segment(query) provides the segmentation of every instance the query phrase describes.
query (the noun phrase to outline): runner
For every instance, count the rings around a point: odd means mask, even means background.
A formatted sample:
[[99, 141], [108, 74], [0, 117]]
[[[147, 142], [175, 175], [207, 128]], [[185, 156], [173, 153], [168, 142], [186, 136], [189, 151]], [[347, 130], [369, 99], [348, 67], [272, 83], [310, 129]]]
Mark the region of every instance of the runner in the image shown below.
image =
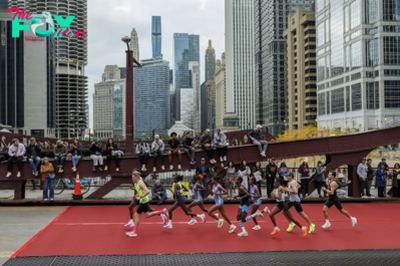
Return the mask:
[[280, 212], [283, 211], [283, 213], [286, 218], [290, 222], [292, 222], [300, 228], [303, 228], [297, 220], [295, 220], [290, 212], [287, 207], [287, 205], [285, 202], [285, 191], [283, 187], [282, 185], [281, 187], [281, 179], [277, 177], [274, 181], [274, 188], [275, 188], [271, 194], [275, 198], [277, 202], [277, 206], [271, 211], [269, 215], [272, 222], [274, 226], [274, 229], [271, 235], [275, 235], [279, 233], [280, 231], [279, 227], [278, 227], [274, 216]]
[[[174, 180], [173, 180], [175, 184], [174, 193], [174, 197], [177, 201], [172, 205], [168, 211], [169, 215], [169, 219], [168, 224], [163, 227], [166, 229], [171, 229], [173, 228], [172, 223], [172, 215], [173, 211], [179, 207], [183, 210], [185, 214], [191, 216], [192, 218], [197, 217], [201, 219], [204, 224], [206, 220], [205, 214], [198, 215], [188, 210], [185, 204], [186, 200], [186, 199], [182, 194], [182, 190], [188, 191], [187, 190], [187, 188], [181, 184], [182, 179], [183, 181], [183, 176], [179, 175], [175, 175]], [[166, 209], [163, 210], [166, 211]]]
[[[327, 228], [331, 226], [331, 224], [328, 217], [328, 212], [329, 208], [335, 205], [336, 208], [344, 215], [349, 218], [352, 222], [352, 226], [355, 227], [357, 224], [357, 220], [356, 218], [351, 216], [342, 206], [338, 197], [336, 193], [336, 191], [339, 186], [337, 182], [336, 183], [337, 179], [334, 179], [333, 176], [337, 176], [332, 174], [328, 176], [330, 182], [330, 189], [325, 189], [327, 188], [323, 187], [323, 191], [326, 191], [329, 197], [324, 206], [323, 209], [324, 216], [326, 220], [326, 223], [321, 227], [323, 228]], [[342, 174], [339, 174], [339, 178], [340, 178]]]
[[136, 198], [139, 202], [138, 207], [135, 214], [135, 223], [132, 232], [127, 232], [126, 235], [130, 237], [136, 237], [137, 235], [137, 228], [139, 225], [139, 217], [142, 212], [144, 212], [147, 219], [148, 218], [149, 218], [156, 215], [167, 215], [169, 214], [165, 211], [150, 211], [149, 202], [149, 196], [150, 192], [144, 182], [140, 178], [140, 173], [137, 171], [133, 171], [132, 175], [132, 179], [135, 185], [136, 194]]
[[[303, 210], [300, 202], [301, 202], [300, 198], [298, 194], [298, 189], [299, 185], [297, 181], [294, 180], [294, 175], [291, 171], [287, 176], [288, 182], [288, 186], [285, 190], [289, 195], [289, 201], [287, 204], [287, 208], [288, 210], [292, 207], [294, 206], [299, 215], [309, 224], [310, 228], [309, 232], [310, 234], [314, 232], [315, 230], [315, 224], [312, 224], [309, 218], [304, 212]], [[291, 232], [296, 226], [296, 224], [292, 222], [289, 225], [287, 232]], [[302, 227], [303, 235], [305, 236], [307, 235], [307, 227]]]
[[[202, 190], [207, 190], [202, 186], [202, 182], [203, 176], [201, 175], [196, 175], [192, 180], [190, 187], [194, 197], [194, 199], [188, 207], [188, 211], [191, 212], [191, 209], [195, 206], [199, 206], [200, 209], [205, 212], [217, 222], [218, 222], [219, 215], [218, 214], [208, 213], [208, 211], [205, 207], [203, 201], [203, 199], [200, 192]], [[197, 222], [195, 218], [193, 216], [192, 218], [188, 224], [191, 225], [195, 224]]]
[[[232, 224], [230, 220], [227, 216], [223, 204], [224, 206], [223, 198], [222, 200], [222, 195], [223, 195], [227, 194], [226, 190], [218, 183], [219, 179], [218, 177], [214, 176], [213, 176], [211, 180], [212, 185], [213, 183], [213, 187], [212, 189], [214, 197], [215, 205], [214, 205], [209, 209], [208, 214], [210, 215], [218, 209], [220, 213], [225, 220], [230, 226], [229, 233], [233, 233], [236, 228], [236, 226]], [[222, 227], [224, 220], [219, 218], [218, 223], [218, 228]]]
[[[249, 180], [251, 199], [252, 197], [252, 202], [253, 202], [251, 214], [253, 215], [253, 214], [257, 213], [258, 210], [262, 202], [261, 203], [261, 199], [258, 186], [256, 185], [256, 181], [254, 177], [253, 177]], [[256, 217], [254, 217], [253, 220], [255, 224], [255, 227], [252, 228], [252, 230], [260, 230], [261, 228], [258, 223], [256, 219]], [[268, 207], [265, 207], [264, 210], [261, 211], [260, 217], [264, 218], [263, 213], [267, 212], [268, 214], [269, 212], [269, 211]]]

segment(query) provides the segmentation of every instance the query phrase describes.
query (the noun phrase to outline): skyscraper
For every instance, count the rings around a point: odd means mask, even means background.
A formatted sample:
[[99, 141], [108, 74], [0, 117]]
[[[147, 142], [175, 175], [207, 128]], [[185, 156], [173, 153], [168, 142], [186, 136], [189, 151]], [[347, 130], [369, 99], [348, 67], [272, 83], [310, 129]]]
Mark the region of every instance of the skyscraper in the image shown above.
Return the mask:
[[254, 23], [255, 67], [254, 72], [256, 73], [255, 80], [256, 94], [257, 101], [255, 102], [256, 108], [256, 124], [260, 124], [267, 127], [270, 134], [276, 136], [284, 131], [288, 113], [287, 104], [287, 74], [286, 65], [287, 55], [286, 42], [283, 36], [283, 31], [288, 28], [287, 21], [288, 15], [295, 12], [297, 6], [302, 5], [304, 11], [311, 11], [314, 0], [286, 0], [283, 4], [281, 0], [271, 0], [267, 1], [259, 0], [253, 0], [254, 4]]
[[254, 79], [254, 23], [253, 19], [254, 15], [254, 0], [225, 0], [225, 26], [226, 66], [226, 89], [227, 111], [233, 113], [235, 111], [239, 118], [239, 124], [241, 129], [248, 129], [255, 126], [255, 105], [256, 99]]
[[342, 0], [328, 1], [318, 0], [317, 5], [317, 35], [318, 105], [318, 125], [325, 128], [365, 130], [389, 126], [398, 125], [400, 121], [400, 25], [400, 4], [398, 0], [390, 0], [380, 1], [376, 0], [356, 1], [349, 4]]
[[[189, 62], [189, 68], [191, 79], [191, 87], [193, 90], [192, 99], [193, 97], [192, 112], [192, 116], [193, 124], [192, 126], [186, 125], [188, 126], [196, 132], [200, 132], [201, 130], [201, 101], [200, 80], [200, 63], [195, 61], [196, 62]], [[182, 98], [181, 101], [182, 103]]]
[[176, 121], [180, 120], [181, 113], [180, 109], [180, 88], [192, 88], [189, 66], [189, 61], [200, 62], [199, 51], [199, 35], [191, 35], [184, 33], [175, 33], [174, 36], [174, 83], [176, 103], [175, 110], [176, 114]]
[[153, 16], [152, 19], [152, 56], [153, 58], [162, 57], [162, 31], [161, 20], [161, 16]]
[[181, 104], [180, 102], [181, 110], [181, 121], [183, 124], [191, 129], [193, 129], [194, 122], [193, 119], [194, 105], [194, 101], [193, 97], [194, 91], [192, 88], [181, 88]]
[[140, 59], [139, 46], [139, 42], [138, 35], [135, 28], [133, 28], [131, 32], [131, 40], [129, 44], [130, 50], [134, 51], [133, 52], [133, 56], [139, 63]]
[[170, 103], [169, 68], [169, 62], [160, 58], [142, 60], [142, 68], [134, 68], [134, 78], [135, 93], [134, 97], [135, 107], [134, 114], [135, 132], [135, 136], [140, 137], [145, 135], [150, 136], [154, 128], [157, 134], [166, 134], [168, 129], [170, 128]]
[[2, 11], [7, 10], [8, 10], [8, 0], [0, 0], [0, 10], [4, 10]]
[[212, 42], [210, 39], [209, 42], [208, 47], [205, 53], [205, 81], [208, 81], [213, 79], [215, 71], [216, 65], [216, 59], [215, 50], [212, 46]]

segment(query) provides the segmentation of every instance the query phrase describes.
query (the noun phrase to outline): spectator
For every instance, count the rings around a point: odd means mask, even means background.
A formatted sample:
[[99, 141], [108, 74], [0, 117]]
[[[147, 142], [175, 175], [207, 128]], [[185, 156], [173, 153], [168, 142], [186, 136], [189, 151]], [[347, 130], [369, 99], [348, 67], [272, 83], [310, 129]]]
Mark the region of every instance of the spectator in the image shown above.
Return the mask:
[[253, 169], [252, 175], [254, 176], [255, 180], [255, 184], [257, 185], [260, 195], [261, 198], [262, 196], [262, 191], [261, 186], [262, 180], [264, 177], [264, 173], [261, 167], [261, 162], [256, 162], [255, 167]]
[[[386, 164], [386, 159], [387, 158], [383, 157], [381, 162], [378, 164], [377, 169], [380, 169], [381, 168], [381, 164], [382, 164], [386, 167], [384, 167], [386, 175], [387, 177], [389, 174], [389, 167], [387, 163]], [[384, 188], [384, 192], [383, 192], [385, 197], [387, 196], [386, 189], [387, 185], [386, 187], [387, 184], [386, 184]], [[387, 178], [386, 181], [387, 182]]]
[[46, 157], [42, 160], [41, 170], [43, 185], [43, 200], [47, 202], [50, 197], [50, 201], [54, 201], [54, 183], [55, 173], [53, 166], [49, 161], [50, 160]]
[[9, 158], [7, 164], [7, 174], [6, 176], [7, 178], [11, 176], [11, 172], [12, 164], [13, 162], [17, 162], [18, 168], [17, 178], [21, 176], [22, 165], [23, 157], [25, 154], [26, 150], [23, 144], [18, 142], [20, 141], [17, 139], [15, 137], [12, 141], [13, 145], [10, 145], [8, 152]]
[[216, 147], [217, 152], [221, 162], [227, 161], [227, 156], [228, 144], [226, 136], [222, 131], [221, 133], [221, 129], [218, 129], [214, 136], [214, 143]]
[[[30, 143], [26, 149], [26, 155], [31, 166], [32, 170], [32, 175], [37, 176], [38, 176], [38, 168], [41, 162], [40, 153], [41, 153], [41, 149], [39, 145], [37, 143], [35, 138], [31, 138], [30, 141]], [[33, 184], [35, 183], [33, 182], [32, 182]]]
[[216, 159], [215, 161], [214, 156], [211, 143], [212, 143], [212, 139], [210, 135], [210, 129], [206, 129], [204, 133], [201, 137], [201, 145], [202, 149], [206, 152], [208, 157], [209, 157], [211, 165], [216, 163]]
[[160, 205], [164, 202], [167, 196], [166, 189], [161, 184], [160, 180], [156, 180], [156, 182], [154, 186], [152, 188], [152, 198], [153, 200], [157, 200], [160, 201], [156, 204]]
[[282, 161], [280, 166], [278, 170], [279, 176], [282, 181], [283, 185], [286, 187], [288, 183], [287, 176], [289, 172], [289, 169], [287, 167], [285, 162], [283, 161]]
[[235, 179], [236, 175], [236, 170], [233, 164], [233, 162], [229, 162], [226, 169], [226, 175], [224, 179], [225, 185], [225, 189], [227, 190], [228, 194], [228, 199], [233, 199], [233, 183]]
[[136, 146], [136, 154], [138, 155], [141, 166], [141, 170], [142, 172], [146, 172], [148, 170], [146, 169], [148, 157], [150, 153], [150, 148], [148, 144], [144, 142], [144, 140], [145, 139], [141, 138], [139, 143]]
[[310, 170], [308, 164], [308, 158], [305, 158], [303, 162], [300, 166], [298, 170], [301, 175], [301, 180], [302, 194], [299, 196], [302, 198], [309, 198], [308, 192], [309, 188]]
[[243, 180], [241, 184], [242, 184], [243, 188], [244, 186], [248, 191], [249, 189], [249, 184], [248, 182], [251, 174], [251, 170], [250, 169], [247, 165], [247, 161], [245, 160], [243, 160], [237, 172], [237, 176], [240, 177], [242, 177]]
[[266, 170], [267, 189], [268, 198], [272, 198], [271, 194], [274, 189], [274, 181], [276, 177], [278, 170], [277, 166], [275, 163], [275, 158], [271, 158], [271, 160], [269, 164], [267, 165]]
[[[367, 161], [367, 185], [370, 189], [371, 188], [374, 176], [374, 169], [372, 167], [372, 161], [373, 160], [369, 159]], [[370, 198], [374, 198], [371, 194]]]
[[260, 153], [262, 157], [266, 157], [266, 152], [268, 144], [268, 141], [264, 140], [263, 139], [262, 131], [262, 127], [261, 125], [257, 125], [255, 129], [251, 131], [248, 135], [254, 145], [257, 145]]
[[198, 175], [202, 175], [203, 177], [202, 181], [204, 189], [205, 187], [206, 189], [207, 190], [203, 190], [202, 193], [203, 198], [207, 198], [208, 192], [208, 177], [210, 174], [210, 168], [207, 164], [206, 166], [206, 162], [205, 158], [201, 158], [201, 163], [196, 169], [196, 176]]
[[101, 171], [103, 171], [103, 158], [101, 146], [97, 141], [97, 137], [93, 137], [93, 141], [92, 141], [90, 149], [91, 153], [90, 157], [93, 161], [93, 171], [97, 171], [96, 170], [97, 165], [99, 169]]
[[64, 171], [63, 168], [68, 151], [67, 147], [63, 144], [62, 140], [58, 140], [55, 147], [54, 146], [53, 152], [55, 157], [54, 158], [56, 164], [58, 168], [58, 172], [61, 173], [65, 172]]
[[160, 157], [161, 157], [162, 164], [161, 167], [162, 170], [165, 170], [164, 162], [164, 158], [163, 154], [165, 147], [164, 142], [160, 139], [159, 135], [155, 135], [155, 138], [152, 144], [152, 150], [154, 158], [153, 172], [156, 172], [157, 170], [156, 166], [157, 158]]
[[394, 166], [392, 178], [392, 197], [400, 198], [400, 191], [399, 187], [400, 181], [400, 164], [398, 163], [397, 162]]
[[82, 146], [79, 141], [78, 139], [74, 139], [72, 146], [72, 148], [70, 152], [72, 155], [72, 165], [73, 163], [72, 171], [75, 172], [77, 171], [77, 166], [79, 162], [83, 155], [82, 150]]
[[387, 176], [384, 164], [380, 164], [380, 168], [378, 170], [377, 168], [376, 177], [375, 186], [378, 190], [378, 197], [385, 197], [384, 192], [384, 187], [386, 186]]
[[120, 170], [120, 158], [122, 154], [122, 151], [119, 151], [117, 145], [112, 138], [109, 138], [107, 143], [106, 146], [106, 152], [105, 150], [106, 156], [105, 171], [109, 170], [108, 169], [108, 166], [111, 160], [115, 160], [116, 166], [116, 172], [119, 172]]
[[[324, 187], [326, 187], [326, 180], [325, 175], [326, 167], [323, 166], [321, 161], [318, 161], [316, 169], [316, 173], [315, 176], [314, 181], [316, 185], [319, 198], [322, 198], [321, 192], [321, 188]], [[324, 197], [326, 197], [326, 191], [324, 191]]]
[[169, 145], [170, 150], [168, 151], [168, 155], [170, 167], [171, 172], [172, 171], [174, 167], [173, 168], [172, 159], [172, 155], [177, 154], [179, 163], [178, 164], [178, 170], [181, 170], [181, 159], [180, 143], [178, 139], [175, 137], [177, 137], [177, 133], [173, 132], [172, 134], [171, 132], [171, 138], [168, 143]]
[[338, 188], [336, 191], [337, 191], [337, 196], [339, 197], [343, 197], [347, 198], [348, 194], [348, 186], [351, 182], [352, 181], [347, 181], [343, 178], [345, 178], [343, 174], [339, 174], [338, 177], [339, 178], [336, 178], [336, 174], [334, 171], [333, 173], [329, 173], [329, 175], [333, 175], [333, 176], [339, 187]]
[[191, 133], [189, 132], [187, 132], [185, 137], [183, 141], [183, 146], [184, 150], [187, 154], [190, 160], [190, 164], [193, 165], [197, 164], [196, 163], [195, 160], [195, 149], [194, 140], [191, 136]]
[[[370, 186], [369, 188], [367, 179], [368, 171], [368, 167], [366, 164], [366, 158], [363, 158], [361, 162], [358, 166], [357, 171], [357, 175], [359, 176], [359, 180], [361, 197], [363, 198], [367, 198], [371, 197], [370, 190]], [[366, 193], [363, 192], [366, 190]]]

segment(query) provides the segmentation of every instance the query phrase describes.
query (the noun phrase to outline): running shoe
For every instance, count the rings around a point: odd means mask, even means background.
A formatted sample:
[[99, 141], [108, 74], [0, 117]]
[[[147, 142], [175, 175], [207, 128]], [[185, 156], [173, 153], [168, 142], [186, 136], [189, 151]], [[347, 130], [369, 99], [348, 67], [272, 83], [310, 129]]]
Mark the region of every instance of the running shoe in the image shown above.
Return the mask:
[[218, 228], [219, 228], [223, 226], [224, 220], [223, 219], [219, 219], [218, 222]]
[[167, 218], [169, 218], [169, 213], [167, 209], [165, 208], [164, 207], [163, 211]]
[[356, 227], [357, 223], [357, 219], [354, 217], [351, 218], [352, 224], [353, 225], [351, 226]]
[[305, 227], [302, 229], [303, 236], [306, 237], [308, 233], [308, 230], [307, 229], [309, 228]]
[[172, 224], [168, 224], [164, 226], [164, 229], [172, 229], [173, 228]]
[[136, 237], [137, 235], [137, 233], [136, 233], [132, 231], [133, 232], [126, 232], [126, 235], [129, 237]]
[[188, 224], [191, 225], [193, 225], [197, 223], [197, 222], [193, 217]]
[[229, 233], [233, 233], [236, 228], [236, 226], [232, 224], [230, 227], [229, 232]]
[[167, 220], [167, 219], [166, 215], [162, 214], [160, 216], [164, 225], [166, 224]]
[[269, 214], [270, 214], [270, 211], [268, 207], [265, 207], [263, 211]]
[[215, 216], [218, 218], [214, 221], [216, 222], [219, 222], [219, 214], [215, 214]]
[[237, 235], [240, 237], [247, 237], [248, 235], [249, 234], [245, 231], [240, 233]]
[[256, 225], [256, 226], [251, 229], [253, 230], [257, 230], [255, 231], [260, 230], [261, 230], [261, 227], [258, 225]]
[[256, 217], [257, 216], [264, 218], [264, 216], [261, 211], [257, 211], [256, 213]]
[[134, 227], [134, 222], [130, 222], [126, 224], [125, 223], [124, 227]]
[[200, 216], [200, 220], [201, 219], [203, 223], [206, 223], [206, 218], [205, 214], [201, 214]]
[[288, 229], [287, 227], [287, 232], [291, 232], [296, 226], [294, 223], [290, 223]]
[[278, 228], [279, 229], [274, 229], [272, 233], [271, 234], [271, 235], [275, 235], [279, 234], [281, 230]]
[[327, 222], [323, 225], [322, 224], [322, 228], [327, 228], [331, 226], [331, 223], [329, 221], [325, 221]]
[[314, 233], [314, 232], [316, 228], [315, 224], [311, 224], [310, 226], [309, 233], [310, 234]]

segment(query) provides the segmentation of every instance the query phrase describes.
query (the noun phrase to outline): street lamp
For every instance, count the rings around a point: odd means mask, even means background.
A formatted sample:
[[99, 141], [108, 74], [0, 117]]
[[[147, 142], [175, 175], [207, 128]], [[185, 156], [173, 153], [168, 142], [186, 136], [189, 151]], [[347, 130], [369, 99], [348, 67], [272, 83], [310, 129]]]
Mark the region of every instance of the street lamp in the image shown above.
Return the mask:
[[141, 67], [140, 63], [133, 57], [133, 51], [129, 49], [129, 45], [131, 38], [127, 36], [120, 39], [127, 45], [126, 56], [126, 154], [133, 154], [134, 130], [134, 93], [133, 78], [134, 80], [133, 71], [134, 63], [139, 67]]

